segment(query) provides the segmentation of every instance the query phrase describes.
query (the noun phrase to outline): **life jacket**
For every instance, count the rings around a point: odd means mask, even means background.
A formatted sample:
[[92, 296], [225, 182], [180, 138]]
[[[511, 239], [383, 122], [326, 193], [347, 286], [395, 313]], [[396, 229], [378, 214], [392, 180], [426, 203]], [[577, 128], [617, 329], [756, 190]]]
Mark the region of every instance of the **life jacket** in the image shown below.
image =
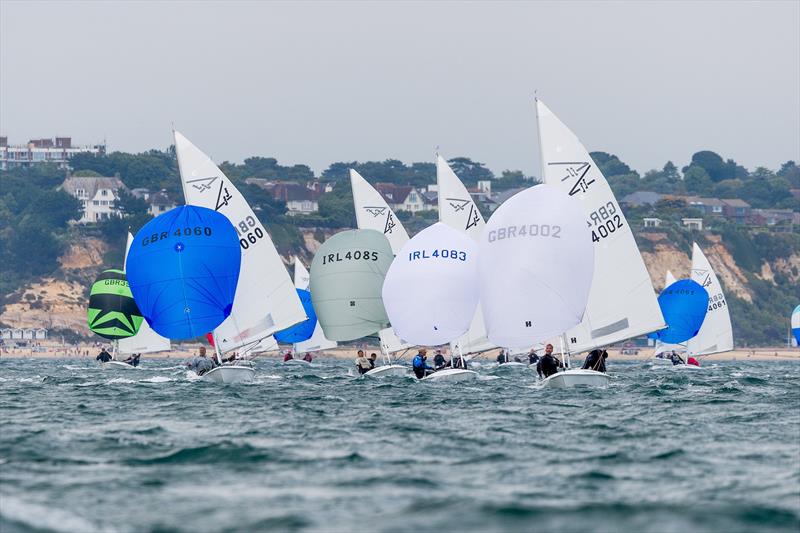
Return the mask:
[[413, 368], [424, 368], [425, 366], [425, 362], [421, 355], [417, 354], [413, 359], [412, 364]]
[[697, 366], [699, 367], [700, 365], [698, 360], [693, 357], [689, 357], [687, 361], [687, 364]]

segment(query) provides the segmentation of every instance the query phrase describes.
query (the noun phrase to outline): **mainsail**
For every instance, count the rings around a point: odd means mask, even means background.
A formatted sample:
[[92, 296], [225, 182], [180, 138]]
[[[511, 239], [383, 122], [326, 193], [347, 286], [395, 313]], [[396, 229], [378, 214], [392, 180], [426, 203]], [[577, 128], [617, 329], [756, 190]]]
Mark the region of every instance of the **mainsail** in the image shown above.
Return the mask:
[[536, 108], [544, 179], [547, 184], [560, 189], [579, 201], [583, 209], [583, 216], [595, 248], [594, 280], [585, 314], [581, 323], [565, 333], [569, 350], [574, 353], [586, 351], [618, 342], [663, 328], [665, 324], [658, 305], [649, 276], [631, 230], [608, 183], [581, 142], [538, 98]]
[[489, 338], [497, 346], [528, 347], [553, 337], [581, 322], [589, 295], [594, 267], [594, 248], [585, 228], [580, 204], [558, 189], [548, 185], [537, 185], [514, 195], [499, 207], [488, 221], [479, 245], [480, 298]]
[[[378, 191], [373, 187], [355, 170], [351, 169], [350, 173], [351, 185], [358, 228], [375, 230], [383, 233], [389, 242], [393, 253], [396, 255], [409, 238], [408, 234], [400, 221]], [[385, 328], [378, 332], [382, 351], [387, 354], [407, 349], [411, 346], [403, 342], [396, 334], [392, 328]]]
[[[316, 351], [328, 349], [336, 347], [337, 343], [326, 338], [318, 320], [317, 321], [312, 335], [309, 339], [294, 344], [294, 349], [295, 353], [299, 353]], [[309, 290], [310, 280], [310, 274], [298, 257], [294, 257], [294, 281], [296, 289]]]
[[287, 271], [269, 235], [242, 195], [210, 158], [179, 133], [174, 131], [175, 145], [186, 204], [203, 206], [218, 211], [227, 217], [237, 230], [242, 253], [242, 261], [239, 282], [241, 289], [237, 291], [231, 315], [214, 332], [219, 347], [223, 352], [256, 342], [306, 319], [306, 315]]
[[[477, 242], [479, 240], [485, 226], [485, 222], [477, 206], [465, 186], [453, 171], [443, 157], [437, 154], [436, 163], [437, 173], [439, 220], [456, 230], [465, 234]], [[488, 340], [481, 307], [477, 306], [468, 331], [451, 344], [451, 353], [459, 352], [464, 355], [486, 351], [496, 347]]]
[[[149, 353], [163, 351], [167, 351], [171, 349], [170, 340], [156, 333], [149, 325], [146, 320], [143, 320], [138, 331], [134, 336], [120, 339], [118, 343], [118, 352], [122, 354]], [[127, 266], [127, 259], [130, 248], [133, 241], [133, 235], [128, 232], [125, 256], [124, 270]]]
[[698, 356], [731, 351], [734, 347], [731, 321], [727, 303], [720, 283], [707, 258], [698, 245], [694, 242], [692, 257], [692, 279], [708, 291], [708, 306], [704, 322], [697, 335], [688, 341], [687, 348], [687, 354]]
[[418, 233], [403, 246], [392, 263], [383, 285], [382, 296], [387, 313], [395, 331], [404, 339], [416, 344], [434, 346], [452, 342], [468, 329], [478, 303], [477, 245], [475, 241], [444, 223], [439, 222]]

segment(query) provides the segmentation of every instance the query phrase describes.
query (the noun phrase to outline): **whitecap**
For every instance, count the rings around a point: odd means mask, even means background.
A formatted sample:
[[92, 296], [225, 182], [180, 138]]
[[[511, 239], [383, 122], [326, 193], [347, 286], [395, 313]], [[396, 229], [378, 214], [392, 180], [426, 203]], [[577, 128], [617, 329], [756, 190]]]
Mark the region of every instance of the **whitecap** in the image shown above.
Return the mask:
[[65, 510], [26, 501], [6, 494], [0, 500], [0, 515], [10, 521], [25, 525], [32, 529], [69, 532], [79, 531], [84, 532], [102, 531], [99, 527], [82, 517]]
[[172, 378], [171, 378], [163, 376], [155, 376], [150, 378], [142, 380], [141, 381], [141, 382], [152, 383], [162, 383], [176, 381]]

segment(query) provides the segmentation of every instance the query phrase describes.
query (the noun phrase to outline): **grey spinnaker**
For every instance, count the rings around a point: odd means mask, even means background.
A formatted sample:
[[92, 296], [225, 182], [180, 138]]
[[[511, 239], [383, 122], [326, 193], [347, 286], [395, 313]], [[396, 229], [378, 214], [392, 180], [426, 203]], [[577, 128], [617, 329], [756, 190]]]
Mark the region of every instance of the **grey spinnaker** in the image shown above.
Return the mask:
[[365, 229], [344, 231], [328, 239], [318, 250], [311, 264], [310, 287], [312, 302], [322, 329], [328, 339], [338, 341], [352, 340], [371, 335], [388, 326], [389, 322], [381, 296], [383, 281], [394, 257], [388, 239], [378, 231]]

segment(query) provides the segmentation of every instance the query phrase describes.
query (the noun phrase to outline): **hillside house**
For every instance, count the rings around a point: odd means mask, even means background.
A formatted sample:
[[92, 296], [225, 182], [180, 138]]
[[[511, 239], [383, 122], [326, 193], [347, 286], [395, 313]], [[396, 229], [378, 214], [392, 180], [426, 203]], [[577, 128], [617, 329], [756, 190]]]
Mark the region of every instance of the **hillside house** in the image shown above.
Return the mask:
[[115, 206], [115, 201], [119, 199], [119, 191], [127, 188], [119, 177], [96, 177], [74, 176], [68, 175], [60, 188], [80, 201], [84, 209], [78, 224], [95, 223], [101, 220], [121, 215]]

